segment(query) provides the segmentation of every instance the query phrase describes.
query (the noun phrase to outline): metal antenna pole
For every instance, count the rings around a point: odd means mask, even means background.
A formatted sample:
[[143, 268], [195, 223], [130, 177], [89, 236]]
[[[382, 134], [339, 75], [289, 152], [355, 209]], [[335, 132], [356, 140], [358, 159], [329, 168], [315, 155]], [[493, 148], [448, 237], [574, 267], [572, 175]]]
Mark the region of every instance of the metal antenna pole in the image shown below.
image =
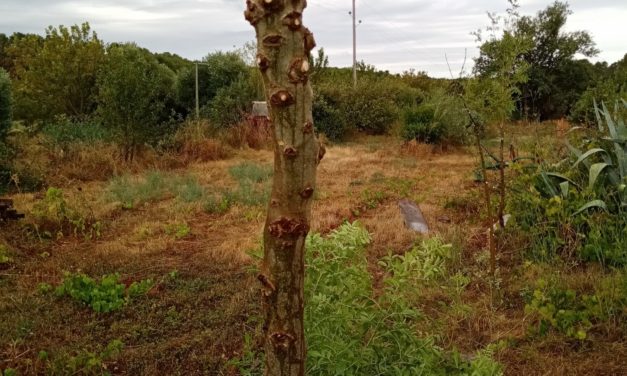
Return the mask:
[[352, 0], [352, 10], [353, 32], [353, 80], [354, 88], [358, 87], [357, 86], [357, 56], [356, 41], [357, 35], [356, 30], [357, 26], [356, 21], [356, 0]]
[[196, 120], [200, 119], [199, 98], [199, 79], [198, 66], [198, 62], [196, 62], [195, 65], [195, 94], [196, 114]]

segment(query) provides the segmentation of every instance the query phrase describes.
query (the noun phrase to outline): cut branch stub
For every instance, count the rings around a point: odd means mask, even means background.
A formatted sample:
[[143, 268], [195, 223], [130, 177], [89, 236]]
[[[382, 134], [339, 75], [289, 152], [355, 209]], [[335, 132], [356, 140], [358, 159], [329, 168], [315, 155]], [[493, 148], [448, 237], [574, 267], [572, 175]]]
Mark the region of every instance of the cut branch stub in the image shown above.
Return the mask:
[[284, 149], [284, 155], [289, 159], [294, 159], [298, 156], [298, 152], [293, 146], [289, 146]]
[[314, 126], [313, 122], [309, 121], [307, 121], [304, 126], [303, 129], [303, 133], [305, 134], [309, 134], [313, 133], [314, 127]]
[[306, 187], [300, 194], [301, 198], [306, 199], [304, 200], [309, 199], [313, 196], [314, 192], [314, 188], [310, 187]]
[[303, 83], [307, 82], [309, 74], [310, 66], [308, 59], [304, 58], [297, 58], [291, 63], [290, 68], [288, 75], [290, 82], [295, 83]]
[[290, 92], [286, 90], [277, 90], [271, 97], [271, 104], [278, 107], [285, 107], [293, 104], [294, 102], [294, 98]]
[[288, 27], [291, 31], [297, 31], [301, 29], [302, 25], [302, 14], [299, 12], [295, 11], [290, 13], [283, 18], [283, 24]]
[[269, 225], [269, 232], [273, 237], [283, 239], [293, 239], [298, 238], [302, 236], [306, 236], [310, 229], [308, 224], [299, 221], [295, 219], [289, 219], [283, 217]]
[[264, 55], [260, 53], [257, 56], [256, 62], [259, 68], [262, 72], [264, 72], [269, 68], [270, 64], [270, 60]]
[[275, 286], [266, 275], [262, 274], [258, 275], [258, 279], [261, 283], [264, 289], [264, 295], [267, 297], [271, 296], [276, 290]]
[[259, 23], [266, 13], [253, 1], [247, 0], [246, 4], [247, 8], [244, 13], [246, 19], [250, 24], [254, 26]]
[[290, 346], [295, 339], [296, 338], [292, 335], [288, 333], [278, 333], [278, 332], [270, 335], [270, 339], [273, 345], [276, 349], [280, 349], [286, 351]]
[[306, 52], [308, 56], [312, 50], [316, 47], [316, 44], [313, 33], [308, 29], [306, 27], [304, 30], [304, 42], [305, 52]]
[[321, 142], [320, 144], [318, 154], [318, 162], [321, 162], [326, 154], [326, 148]]
[[266, 47], [271, 48], [275, 48], [280, 47], [283, 42], [284, 38], [282, 35], [278, 34], [272, 34], [265, 36], [263, 39], [263, 45]]
[[264, 8], [268, 10], [275, 11], [279, 11], [283, 9], [284, 5], [284, 0], [261, 0], [261, 2]]

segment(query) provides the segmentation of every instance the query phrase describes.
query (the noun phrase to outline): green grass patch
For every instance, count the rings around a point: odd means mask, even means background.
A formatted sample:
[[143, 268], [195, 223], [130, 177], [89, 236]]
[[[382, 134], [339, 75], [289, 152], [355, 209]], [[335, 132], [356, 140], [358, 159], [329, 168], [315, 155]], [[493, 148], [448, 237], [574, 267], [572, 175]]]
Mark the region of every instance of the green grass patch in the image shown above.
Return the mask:
[[126, 209], [132, 209], [144, 204], [174, 198], [185, 204], [200, 203], [205, 211], [210, 214], [225, 214], [232, 205], [238, 204], [246, 206], [254, 206], [263, 205], [268, 202], [270, 193], [270, 179], [273, 173], [271, 167], [248, 162], [244, 162], [229, 169], [230, 174], [236, 182], [236, 186], [231, 189], [215, 191], [203, 186], [198, 180], [198, 178], [191, 175], [181, 176], [169, 175], [159, 171], [152, 171], [141, 177], [132, 177], [128, 175], [119, 176], [111, 180], [107, 188], [107, 195], [110, 201], [121, 203], [122, 207]]

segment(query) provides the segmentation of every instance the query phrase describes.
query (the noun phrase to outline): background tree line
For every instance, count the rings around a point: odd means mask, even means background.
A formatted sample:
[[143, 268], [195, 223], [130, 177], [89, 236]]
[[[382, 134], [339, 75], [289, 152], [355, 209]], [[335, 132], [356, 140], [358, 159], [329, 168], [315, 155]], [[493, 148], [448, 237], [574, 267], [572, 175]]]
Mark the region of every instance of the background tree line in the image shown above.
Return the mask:
[[[141, 145], [159, 145], [187, 119], [195, 116], [195, 63], [171, 53], [153, 53], [134, 44], [105, 44], [86, 23], [69, 27], [49, 27], [43, 35], [15, 33], [9, 36], [0, 33], [0, 68], [7, 72], [11, 82], [13, 119], [42, 128], [63, 122], [66, 127], [65, 133], [80, 132], [92, 126], [118, 143], [126, 159], [131, 159]], [[330, 68], [323, 50], [312, 61], [315, 96], [314, 115], [317, 129], [333, 141], [341, 141], [356, 132], [381, 134], [393, 131], [406, 139], [432, 143], [461, 143], [468, 143], [467, 118], [459, 98], [459, 86], [456, 80], [430, 78], [425, 72], [408, 71], [401, 74], [392, 74], [363, 63], [359, 64], [357, 96], [352, 86], [350, 68]], [[576, 122], [588, 123], [594, 120], [593, 100], [612, 102], [627, 93], [627, 56], [614, 64], [592, 63], [583, 57], [594, 57], [598, 52], [591, 37], [586, 31], [564, 32], [564, 26], [570, 13], [568, 3], [557, 1], [534, 16], [518, 17], [510, 30], [513, 37], [529, 41], [530, 45], [515, 58], [527, 65], [526, 80], [516, 83], [514, 92], [515, 108], [509, 118], [532, 120], [547, 120], [567, 117]], [[198, 67], [201, 117], [209, 120], [215, 129], [225, 129], [242, 122], [253, 100], [262, 98], [261, 82], [254, 65], [255, 46], [249, 44], [238, 51], [209, 53]], [[508, 48], [509, 41], [501, 37], [482, 42], [471, 80], [492, 80], [499, 69], [499, 58]]]
[[[195, 63], [171, 53], [153, 53], [132, 43], [119, 43], [105, 44], [87, 23], [68, 27], [49, 27], [43, 35], [14, 33], [11, 37], [0, 33], [0, 69], [7, 71], [12, 83], [12, 108], [13, 120], [42, 127], [57, 122], [59, 118], [70, 119], [76, 127], [96, 123], [123, 146], [125, 158], [131, 158], [134, 150], [145, 143], [154, 144], [176, 128], [181, 121], [192, 114], [195, 107]], [[199, 66], [200, 104], [203, 113], [219, 126], [240, 121], [253, 99], [258, 98], [260, 93], [254, 82], [253, 68], [248, 66], [237, 52], [217, 52], [206, 55]]]

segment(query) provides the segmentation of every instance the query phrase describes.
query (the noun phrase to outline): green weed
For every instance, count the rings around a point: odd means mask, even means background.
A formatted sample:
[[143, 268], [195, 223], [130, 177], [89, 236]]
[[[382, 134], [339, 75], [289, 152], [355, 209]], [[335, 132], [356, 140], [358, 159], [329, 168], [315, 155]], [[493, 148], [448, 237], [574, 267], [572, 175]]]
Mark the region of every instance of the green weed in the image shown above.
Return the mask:
[[14, 260], [10, 256], [8, 248], [4, 245], [0, 243], [0, 268], [1, 266], [10, 264]]
[[82, 236], [86, 239], [93, 239], [101, 236], [102, 224], [90, 215], [86, 215], [68, 203], [61, 189], [53, 188], [49, 188], [46, 193], [44, 199], [35, 204], [32, 211], [32, 215], [34, 222], [30, 224], [38, 235], [40, 237], [60, 239], [65, 236]]
[[[450, 244], [446, 244], [439, 236], [425, 240], [403, 255], [390, 255], [382, 259], [379, 263], [390, 276], [384, 280], [389, 297], [396, 299], [404, 299], [407, 303], [418, 300], [421, 289], [447, 277], [453, 263], [458, 257], [458, 251]], [[468, 282], [462, 275], [450, 281], [460, 293]], [[400, 302], [392, 302], [398, 304]]]
[[576, 292], [572, 290], [563, 290], [548, 284], [545, 280], [540, 280], [529, 303], [525, 307], [526, 314], [532, 314], [538, 316], [538, 325], [537, 330], [539, 334], [545, 335], [551, 327], [568, 336], [577, 339], [582, 340], [586, 339], [588, 330], [592, 327], [591, 319], [592, 317], [593, 305], [597, 303], [593, 297], [585, 296], [578, 296]]
[[589, 331], [601, 323], [611, 320], [618, 322], [625, 322], [625, 307], [627, 307], [627, 274], [619, 271], [597, 282], [594, 294], [581, 294], [571, 289], [562, 288], [557, 281], [539, 280], [531, 296], [527, 298], [528, 302], [525, 308], [525, 312], [534, 316], [537, 321], [536, 333], [544, 335], [552, 328], [569, 337], [579, 340], [586, 340]]
[[389, 197], [386, 192], [378, 190], [374, 191], [367, 189], [362, 192], [362, 202], [367, 209], [375, 209]]
[[224, 196], [216, 195], [210, 195], [205, 198], [203, 205], [204, 211], [209, 214], [224, 214], [229, 210], [231, 206], [231, 202], [228, 197]]
[[121, 283], [119, 274], [112, 274], [103, 276], [99, 282], [84, 274], [79, 273], [75, 274], [67, 273], [61, 285], [56, 288], [55, 293], [58, 297], [68, 296], [81, 303], [91, 308], [98, 313], [107, 313], [121, 309], [130, 299], [146, 293], [155, 284], [150, 280], [146, 280], [134, 282], [127, 287], [125, 284]]
[[173, 223], [175, 224], [170, 224], [165, 227], [165, 233], [168, 235], [172, 236], [176, 239], [179, 240], [184, 238], [190, 235], [191, 231], [191, 229], [187, 223]]
[[78, 374], [85, 375], [102, 375], [104, 376], [112, 374], [107, 370], [107, 363], [116, 360], [120, 355], [124, 347], [124, 343], [120, 339], [115, 339], [108, 343], [106, 347], [100, 351], [93, 351], [81, 350], [76, 355], [68, 356], [69, 355], [62, 356], [52, 361], [46, 360], [49, 364], [49, 371], [53, 374], [61, 374], [74, 375]]

